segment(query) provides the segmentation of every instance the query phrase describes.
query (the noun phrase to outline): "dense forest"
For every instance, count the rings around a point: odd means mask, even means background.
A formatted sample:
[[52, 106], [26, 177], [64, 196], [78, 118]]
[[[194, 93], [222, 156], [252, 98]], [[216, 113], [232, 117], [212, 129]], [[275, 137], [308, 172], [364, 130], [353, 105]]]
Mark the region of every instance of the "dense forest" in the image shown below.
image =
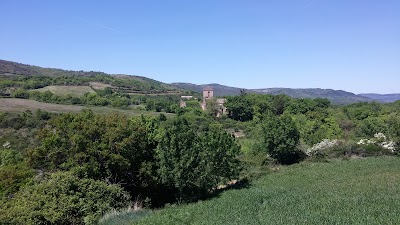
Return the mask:
[[41, 111], [19, 113], [0, 113], [1, 140], [0, 165], [0, 187], [1, 203], [0, 224], [94, 224], [106, 213], [113, 209], [124, 209], [139, 203], [142, 207], [157, 208], [169, 204], [195, 201], [212, 196], [218, 186], [234, 181], [249, 182], [263, 174], [268, 166], [278, 164], [292, 164], [304, 160], [325, 161], [333, 158], [362, 157], [385, 155], [397, 155], [400, 132], [400, 102], [385, 104], [373, 102], [360, 103], [344, 106], [333, 106], [327, 99], [294, 99], [284, 95], [269, 95], [249, 94], [243, 93], [238, 96], [228, 97], [226, 104], [228, 114], [217, 118], [218, 105], [209, 102], [207, 110], [203, 111], [196, 100], [189, 101], [186, 108], [176, 107], [175, 116], [167, 119], [162, 113], [157, 117], [144, 115], [131, 118], [117, 114], [99, 115], [89, 111], [78, 113], [53, 114]]

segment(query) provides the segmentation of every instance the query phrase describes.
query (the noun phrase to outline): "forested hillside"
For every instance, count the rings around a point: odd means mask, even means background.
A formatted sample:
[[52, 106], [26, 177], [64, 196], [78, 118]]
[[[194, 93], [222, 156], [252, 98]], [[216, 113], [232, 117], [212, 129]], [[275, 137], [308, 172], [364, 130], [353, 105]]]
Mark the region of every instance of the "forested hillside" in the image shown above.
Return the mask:
[[359, 102], [366, 102], [374, 100], [363, 96], [359, 96], [353, 93], [340, 90], [325, 89], [315, 88], [301, 89], [279, 88], [267, 88], [265, 89], [256, 89], [255, 91], [262, 93], [276, 95], [280, 94], [284, 94], [290, 96], [294, 98], [325, 98], [329, 100], [335, 104], [349, 104]]
[[167, 113], [173, 112], [178, 105], [181, 95], [195, 94], [152, 79], [138, 76], [120, 75], [111, 75], [100, 72], [71, 71], [33, 66], [2, 60], [0, 60], [0, 97], [14, 98], [35, 100], [41, 102], [68, 105], [95, 106], [102, 106], [125, 109], [142, 109], [148, 111], [166, 112]]
[[50, 85], [89, 85], [89, 81], [97, 81], [112, 85], [119, 89], [123, 89], [126, 91], [148, 93], [178, 92], [178, 89], [170, 85], [141, 76], [125, 75], [112, 75], [101, 72], [92, 71], [88, 72], [82, 71], [74, 71], [50, 68], [45, 68], [8, 61], [0, 60], [0, 74], [2, 78], [10, 78], [16, 81], [24, 81], [22, 87], [33, 88], [38, 88]]

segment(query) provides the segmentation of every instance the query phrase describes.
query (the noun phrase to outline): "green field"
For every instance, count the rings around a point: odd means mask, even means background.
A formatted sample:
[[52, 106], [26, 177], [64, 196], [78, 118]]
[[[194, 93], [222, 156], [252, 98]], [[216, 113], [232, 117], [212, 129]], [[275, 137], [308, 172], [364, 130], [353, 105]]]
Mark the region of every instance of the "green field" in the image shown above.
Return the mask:
[[[34, 100], [11, 98], [0, 98], [0, 112], [18, 112], [16, 113], [24, 112], [27, 110], [34, 111], [38, 109], [49, 112], [56, 113], [66, 113], [71, 112], [76, 113], [80, 112], [85, 109], [89, 109], [96, 113], [103, 114], [116, 113], [120, 113], [129, 116], [136, 116], [144, 114], [145, 115], [153, 115], [157, 116], [161, 113], [149, 111], [143, 111], [133, 108], [130, 110], [119, 109], [107, 107], [91, 106], [68, 105], [47, 103], [39, 102]], [[169, 113], [163, 113], [168, 117], [174, 115]]]
[[95, 93], [95, 92], [91, 87], [87, 86], [46, 86], [46, 87], [38, 89], [35, 90], [41, 92], [49, 91], [56, 95], [61, 96], [72, 95], [70, 96], [78, 97], [82, 96], [87, 93]]
[[400, 224], [400, 158], [392, 157], [381, 157], [379, 158], [366, 158], [343, 161], [336, 161], [328, 163], [305, 163], [281, 168], [277, 171], [271, 173], [256, 181], [248, 188], [225, 191], [218, 197], [208, 200], [187, 205], [170, 207], [152, 212], [147, 216], [134, 222], [123, 218], [134, 218], [125, 213], [116, 218], [109, 218], [100, 224], [203, 224], [207, 225], [216, 224]]

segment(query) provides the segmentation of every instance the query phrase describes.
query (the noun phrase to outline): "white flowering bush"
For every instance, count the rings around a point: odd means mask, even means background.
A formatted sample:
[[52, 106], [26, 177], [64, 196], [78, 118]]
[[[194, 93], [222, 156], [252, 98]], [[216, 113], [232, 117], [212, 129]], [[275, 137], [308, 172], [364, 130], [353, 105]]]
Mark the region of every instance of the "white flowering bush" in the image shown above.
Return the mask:
[[356, 143], [359, 145], [369, 145], [371, 144], [379, 146], [385, 149], [389, 150], [394, 153], [396, 150], [395, 145], [396, 147], [396, 143], [394, 141], [390, 140], [388, 140], [386, 136], [382, 133], [376, 133], [372, 139], [362, 139], [358, 142]]
[[373, 140], [367, 139], [362, 139], [356, 143], [359, 145], [363, 145], [373, 144], [377, 143]]
[[12, 146], [11, 145], [10, 142], [6, 141], [3, 145], [3, 148], [8, 149]]
[[386, 136], [382, 133], [376, 133], [374, 136], [375, 139], [378, 139], [378, 141], [386, 141]]
[[338, 140], [334, 139], [336, 140], [323, 139], [322, 141], [316, 144], [312, 147], [307, 149], [305, 153], [309, 156], [313, 156], [319, 153], [321, 153], [322, 150], [336, 146], [338, 144]]

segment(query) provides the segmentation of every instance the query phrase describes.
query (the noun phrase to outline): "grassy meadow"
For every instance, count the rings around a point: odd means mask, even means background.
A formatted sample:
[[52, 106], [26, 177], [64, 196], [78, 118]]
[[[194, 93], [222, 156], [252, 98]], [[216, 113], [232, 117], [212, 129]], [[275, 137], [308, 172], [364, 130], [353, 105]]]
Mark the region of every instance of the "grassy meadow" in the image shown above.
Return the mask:
[[[255, 181], [247, 188], [229, 190], [222, 193], [216, 198], [186, 205], [172, 206], [150, 212], [148, 216], [143, 216], [143, 212], [136, 217], [127, 213], [117, 214], [102, 220], [100, 224], [158, 224], [162, 225], [173, 224], [298, 224], [400, 224], [400, 158], [394, 157], [381, 157], [377, 158], [361, 158], [346, 160], [336, 160], [329, 163], [316, 163], [304, 162], [296, 165], [280, 168]], [[142, 218], [133, 220], [131, 218]]]
[[48, 86], [38, 89], [35, 90], [41, 92], [49, 91], [56, 95], [61, 96], [72, 95], [70, 96], [78, 97], [82, 96], [87, 93], [95, 93], [95, 92], [91, 87], [87, 86]]

